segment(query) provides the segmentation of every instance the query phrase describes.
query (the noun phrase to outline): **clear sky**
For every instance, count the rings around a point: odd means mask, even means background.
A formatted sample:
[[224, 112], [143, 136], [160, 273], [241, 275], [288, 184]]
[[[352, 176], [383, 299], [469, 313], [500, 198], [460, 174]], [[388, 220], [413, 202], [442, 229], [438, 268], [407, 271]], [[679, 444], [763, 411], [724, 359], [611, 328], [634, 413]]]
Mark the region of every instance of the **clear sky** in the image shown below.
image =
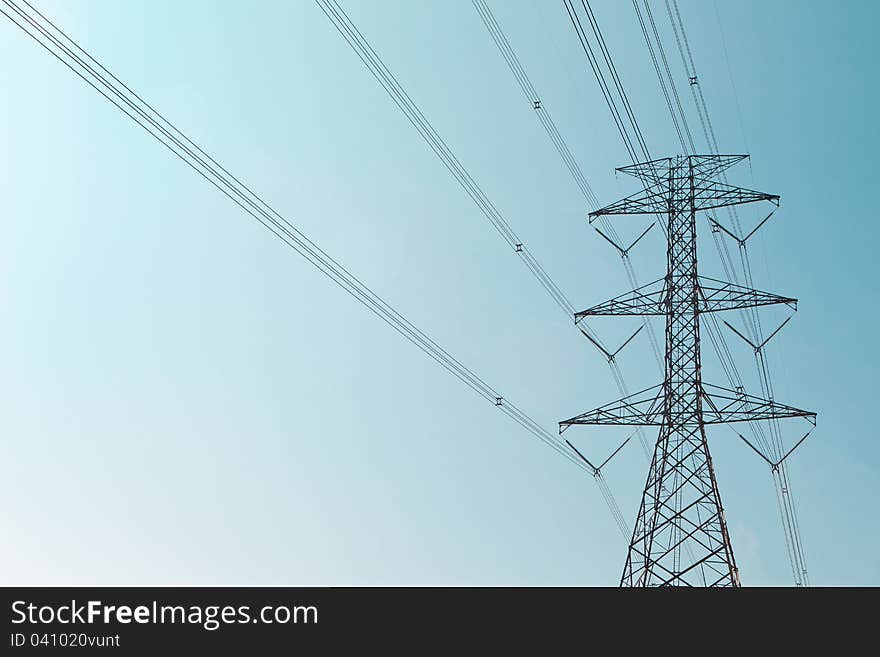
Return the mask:
[[[4, 18], [0, 28], [2, 238], [0, 242], [0, 442], [4, 584], [617, 584], [626, 549], [593, 482], [450, 376], [246, 216]], [[544, 294], [313, 3], [39, 1], [34, 4], [416, 324], [553, 432], [558, 421], [617, 397], [608, 368]], [[770, 345], [778, 400], [819, 412], [819, 428], [790, 461], [808, 567], [814, 584], [880, 584], [876, 507], [880, 453], [875, 430], [877, 229], [873, 201], [877, 98], [876, 2], [679, 1], [722, 151], [751, 153], [752, 161], [731, 172], [733, 182], [782, 195], [782, 208], [754, 239], [756, 286], [800, 298], [799, 313]], [[583, 220], [588, 208], [524, 99], [470, 2], [344, 2], [344, 7], [461, 160], [578, 308], [625, 292], [628, 284], [617, 257]], [[634, 182], [612, 171], [627, 159], [561, 2], [491, 2], [491, 7], [603, 204], [635, 191]], [[726, 428], [709, 438], [743, 583], [785, 585], [792, 581], [768, 468]], [[664, 155], [680, 151], [630, 2], [594, 0], [594, 7], [652, 153]], [[605, 472], [629, 522], [635, 515], [648, 464], [633, 444]], [[660, 377], [643, 336], [619, 358], [631, 387], [653, 385]], [[655, 234], [633, 253], [634, 264], [645, 282], [661, 276], [663, 245]], [[618, 433], [575, 427], [565, 435], [593, 456], [610, 452]], [[662, 1], [653, 3], [675, 73], [683, 76]], [[613, 344], [633, 325], [625, 320], [594, 325]], [[704, 239], [702, 273], [720, 276], [719, 258]], [[729, 336], [744, 373], [753, 369], [747, 347]], [[699, 125], [686, 86], [680, 87], [693, 129]], [[705, 379], [725, 383], [708, 353]], [[621, 233], [638, 234], [640, 220], [622, 220]], [[757, 209], [742, 212], [744, 224], [761, 220]]]

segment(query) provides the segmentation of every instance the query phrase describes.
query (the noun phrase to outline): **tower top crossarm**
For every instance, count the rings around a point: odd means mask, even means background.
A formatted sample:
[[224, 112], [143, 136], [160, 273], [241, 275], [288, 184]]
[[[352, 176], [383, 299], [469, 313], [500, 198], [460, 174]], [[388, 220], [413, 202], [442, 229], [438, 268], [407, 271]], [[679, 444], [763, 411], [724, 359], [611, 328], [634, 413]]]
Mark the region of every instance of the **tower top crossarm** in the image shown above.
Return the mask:
[[636, 177], [648, 184], [666, 179], [666, 173], [672, 164], [687, 159], [698, 175], [705, 177], [715, 175], [728, 169], [743, 160], [749, 158], [748, 154], [695, 155], [660, 158], [645, 162], [619, 167], [615, 171]]
[[619, 201], [590, 213], [590, 220], [606, 215], [643, 214], [661, 214], [668, 211], [668, 193], [671, 185], [675, 185], [678, 179], [684, 176], [689, 177], [694, 189], [693, 202], [695, 211], [705, 210], [766, 200], [778, 206], [780, 196], [730, 185], [714, 177], [747, 157], [747, 155], [690, 155], [659, 159], [618, 168], [617, 171], [639, 178], [645, 185], [644, 189]]

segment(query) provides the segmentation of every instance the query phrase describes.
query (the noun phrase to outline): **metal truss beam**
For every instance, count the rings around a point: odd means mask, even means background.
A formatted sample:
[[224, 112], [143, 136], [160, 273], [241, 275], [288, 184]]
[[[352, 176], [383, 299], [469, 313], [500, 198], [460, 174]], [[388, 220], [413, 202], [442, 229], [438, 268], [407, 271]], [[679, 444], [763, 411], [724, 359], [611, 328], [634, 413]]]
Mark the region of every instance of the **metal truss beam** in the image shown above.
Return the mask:
[[[698, 313], [715, 312], [778, 304], [783, 304], [797, 310], [797, 299], [710, 278], [699, 276], [697, 288], [698, 293], [697, 308]], [[666, 315], [674, 301], [670, 297], [666, 279], [659, 279], [575, 314], [576, 321], [588, 316], [609, 316], [613, 315], [636, 316], [655, 316]], [[689, 300], [682, 303], [690, 304]]]
[[[709, 384], [702, 384], [700, 396], [704, 404], [701, 419], [694, 418], [692, 423], [721, 424], [794, 418], [816, 418], [816, 413], [752, 395]], [[574, 425], [649, 426], [664, 426], [663, 400], [666, 385], [660, 384], [560, 422], [560, 432]]]

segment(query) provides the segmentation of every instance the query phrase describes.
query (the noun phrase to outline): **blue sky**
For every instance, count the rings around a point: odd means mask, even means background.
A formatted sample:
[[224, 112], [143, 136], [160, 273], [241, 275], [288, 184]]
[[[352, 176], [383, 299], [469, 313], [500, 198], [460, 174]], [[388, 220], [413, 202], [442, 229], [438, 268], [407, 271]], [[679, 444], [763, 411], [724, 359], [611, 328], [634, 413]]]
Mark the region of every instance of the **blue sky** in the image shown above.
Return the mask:
[[[617, 584], [626, 553], [594, 483], [451, 377], [287, 249], [5, 20], [0, 29], [3, 225], [0, 247], [0, 416], [4, 542], [3, 584]], [[575, 333], [312, 2], [101, 3], [70, 0], [36, 5], [405, 315], [546, 427], [617, 396], [603, 359]], [[782, 208], [759, 234], [753, 251], [757, 286], [800, 298], [799, 311], [770, 351], [780, 401], [819, 411], [819, 428], [790, 462], [808, 565], [815, 584], [880, 584], [875, 507], [880, 456], [872, 415], [878, 348], [874, 338], [877, 227], [871, 202], [878, 91], [872, 30], [880, 10], [872, 3], [680, 1], [721, 149], [753, 155], [730, 176], [737, 183], [782, 195]], [[469, 1], [341, 3], [460, 159], [578, 308], [624, 292], [628, 284], [618, 259], [583, 220], [588, 208], [524, 99]], [[634, 183], [612, 171], [628, 160], [561, 3], [489, 2], [602, 203], [634, 191]], [[727, 430], [710, 432], [710, 445], [744, 584], [787, 585], [791, 580], [768, 468]], [[595, 0], [594, 7], [652, 153], [675, 154], [679, 148], [630, 3]], [[635, 515], [647, 466], [636, 448], [625, 450], [605, 473], [629, 521]], [[632, 388], [658, 382], [644, 339], [620, 356]], [[652, 235], [633, 257], [644, 282], [660, 276], [663, 244]], [[617, 435], [580, 427], [565, 434], [591, 455], [608, 452]], [[630, 324], [596, 323], [611, 343], [626, 336]], [[720, 275], [718, 259], [706, 241], [701, 272]], [[724, 383], [707, 354], [706, 379]], [[731, 337], [745, 372], [751, 355]], [[654, 2], [659, 25], [669, 31], [663, 4]]]

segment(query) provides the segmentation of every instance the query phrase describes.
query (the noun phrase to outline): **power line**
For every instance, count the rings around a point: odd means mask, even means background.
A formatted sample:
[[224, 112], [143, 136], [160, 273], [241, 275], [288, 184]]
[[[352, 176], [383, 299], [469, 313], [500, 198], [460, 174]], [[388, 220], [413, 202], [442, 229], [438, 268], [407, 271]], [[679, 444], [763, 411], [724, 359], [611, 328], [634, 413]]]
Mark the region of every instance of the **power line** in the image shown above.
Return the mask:
[[[809, 579], [793, 494], [788, 473], [788, 463], [782, 460], [784, 449], [781, 429], [778, 420], [771, 420], [769, 427], [771, 436], [769, 453], [773, 454], [779, 465], [771, 470], [780, 503], [786, 541], [790, 546], [790, 558], [796, 585], [808, 584]], [[677, 0], [664, 0], [682, 62], [689, 79], [693, 97], [703, 128], [707, 142], [714, 152], [719, 152], [716, 136], [707, 105], [699, 80], [693, 55], [678, 5]], [[763, 394], [772, 399], [774, 395], [771, 373], [764, 349], [755, 349], [756, 365]], [[761, 346], [764, 342], [760, 313], [754, 307], [750, 313], [745, 311], [744, 323], [751, 332], [754, 344]], [[741, 266], [746, 285], [753, 288], [753, 276], [746, 239], [740, 239], [738, 243]], [[739, 236], [745, 235], [734, 207], [728, 214]], [[723, 253], [719, 249], [719, 255], [730, 258], [726, 248]], [[722, 175], [722, 180], [727, 183], [726, 175]]]
[[522, 91], [524, 96], [534, 111], [582, 194], [591, 206], [598, 206], [599, 201], [586, 179], [571, 150], [556, 126], [550, 115], [545, 103], [527, 74], [500, 25], [485, 0], [471, 0], [474, 6]]
[[[0, 8], [2, 14], [197, 173], [368, 309], [483, 398], [497, 407], [514, 421], [577, 467], [595, 476], [596, 472], [567, 450], [555, 435], [545, 429], [393, 308], [364, 283], [299, 230], [289, 221], [200, 147], [45, 16], [25, 0], [30, 12], [10, 0], [2, 0], [9, 11]], [[620, 513], [614, 497], [605, 499], [615, 520]]]
[[[627, 128], [627, 122], [622, 115], [617, 102], [621, 102], [625, 109], [628, 103], [624, 96], [616, 99], [607, 81], [592, 44], [588, 37], [577, 10], [572, 0], [563, 0], [567, 12], [595, 77], [620, 135], [630, 157], [634, 163], [641, 159], [636, 147], [640, 148], [645, 160], [651, 159], [646, 146], [631, 111], [626, 113], [630, 124]], [[597, 40], [600, 33], [596, 22], [592, 19], [590, 23]], [[583, 3], [585, 9], [589, 4]], [[608, 51], [602, 48], [603, 53]]]
[[[642, 1], [665, 73], [664, 77], [638, 1], [632, 1], [643, 35], [675, 129], [683, 150], [690, 153], [696, 150], [691, 132], [648, 0]], [[676, 0], [665, 0], [667, 12], [705, 138], [711, 152], [718, 155], [719, 150], [714, 128], [699, 80], [694, 59]], [[795, 581], [798, 585], [808, 577], [792, 494], [787, 477], [787, 464], [783, 460], [773, 470], [773, 477], [781, 512], [785, 537]], [[706, 329], [726, 376], [737, 389], [745, 390], [739, 373], [735, 366], [724, 336], [715, 317], [711, 317]], [[765, 436], [763, 426], [750, 423], [750, 428], [757, 442], [778, 462], [782, 457], [784, 450], [779, 420], [772, 419], [769, 426], [770, 437]], [[713, 224], [713, 238], [726, 275], [736, 284], [740, 280], [726, 242]], [[755, 344], [763, 344], [760, 316], [756, 307], [740, 311], [748, 331]], [[773, 400], [773, 386], [765, 355], [762, 350], [756, 352], [757, 368], [763, 394]], [[745, 240], [739, 240], [739, 253], [746, 286], [753, 288], [754, 284]], [[738, 235], [744, 235], [735, 207], [728, 207], [727, 212]], [[720, 177], [723, 183], [728, 184], [726, 173], [722, 171]]]
[[[554, 299], [569, 319], [573, 318], [575, 309], [534, 256], [523, 244], [503, 215], [488, 198], [420, 109], [344, 10], [335, 0], [315, 0], [320, 8], [363, 63], [467, 193], [509, 246], [513, 246], [531, 272]], [[510, 49], [504, 52], [515, 62], [515, 75], [525, 95], [536, 99], [536, 91]], [[579, 173], [570, 151], [549, 116], [544, 114], [543, 122], [546, 128], [557, 141], [558, 148]], [[581, 328], [599, 348], [605, 350], [600, 339], [586, 326]], [[611, 362], [612, 371], [619, 385], [623, 385], [616, 363]], [[592, 193], [581, 173], [580, 178], [588, 194]], [[613, 500], [610, 490], [602, 495]], [[628, 540], [628, 531], [621, 529], [622, 535]], [[597, 470], [594, 474], [599, 484], [600, 478]]]
[[625, 111], [635, 133], [637, 142], [646, 158], [651, 159], [643, 134], [636, 120], [631, 104], [622, 84], [621, 80], [598, 23], [589, 0], [581, 0], [581, 4], [585, 11], [605, 62], [618, 93]]
[[529, 270], [570, 320], [576, 309], [515, 232], [499, 209], [487, 196], [409, 95], [350, 18], [335, 0], [315, 0], [319, 6], [340, 34], [456, 180], [470, 197], [511, 249], [518, 255]]
[[717, 0], [713, 0], [713, 5], [717, 22], [718, 23], [720, 40], [727, 70], [733, 93], [738, 121], [743, 140], [745, 152], [750, 152], [748, 145], [741, 107], [732, 70], [724, 31], [718, 7]]
[[[607, 68], [608, 74], [614, 84], [615, 92], [609, 87], [605, 73], [581, 20], [579, 13], [572, 0], [563, 0], [567, 12], [598, 84], [632, 163], [650, 162], [652, 158], [626, 92], [619, 75], [599, 24], [588, 0], [581, 0], [581, 5], [586, 13], [591, 31]], [[659, 214], [655, 214], [658, 223], [665, 236], [666, 230], [665, 223]], [[618, 104], [624, 108], [625, 118], [621, 113]], [[660, 349], [654, 349], [658, 354]]]
[[[695, 152], [693, 139], [686, 121], [679, 94], [673, 80], [669, 64], [657, 28], [648, 0], [643, 0], [645, 11], [651, 26], [651, 30], [657, 45], [657, 52], [655, 53], [654, 45], [649, 34], [638, 0], [632, 0], [632, 4], [635, 11], [659, 81], [679, 140], [685, 149], [685, 135], [690, 146], [689, 152]], [[660, 68], [661, 60], [669, 82], [668, 86]]]
[[[565, 140], [556, 127], [547, 107], [524, 68], [501, 26], [489, 7], [485, 0], [472, 0], [474, 6], [530, 106], [534, 111], [544, 129], [588, 204], [594, 208], [599, 206], [599, 202]], [[622, 373], [616, 361], [609, 357], [608, 364], [616, 384], [622, 396], [627, 396], [629, 391]], [[650, 321], [646, 317], [642, 323], [646, 328], [655, 357], [661, 372], [663, 367], [657, 339]], [[640, 287], [637, 276], [627, 252], [620, 252], [622, 265], [634, 289]], [[606, 217], [600, 217], [599, 221], [615, 242], [622, 242], [617, 235], [613, 223], [609, 222]], [[646, 457], [650, 459], [650, 448], [643, 431], [640, 427], [637, 434]], [[585, 321], [577, 324], [582, 330], [589, 331]], [[607, 356], [608, 352], [600, 344], [594, 345]], [[597, 336], [592, 332], [588, 332], [589, 339], [594, 340]]]

